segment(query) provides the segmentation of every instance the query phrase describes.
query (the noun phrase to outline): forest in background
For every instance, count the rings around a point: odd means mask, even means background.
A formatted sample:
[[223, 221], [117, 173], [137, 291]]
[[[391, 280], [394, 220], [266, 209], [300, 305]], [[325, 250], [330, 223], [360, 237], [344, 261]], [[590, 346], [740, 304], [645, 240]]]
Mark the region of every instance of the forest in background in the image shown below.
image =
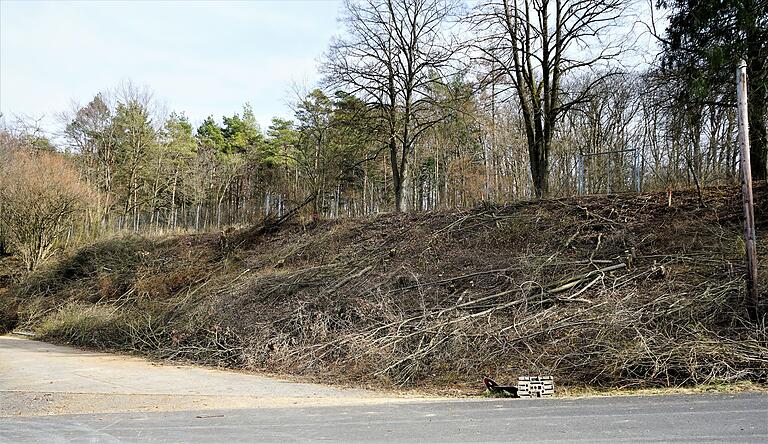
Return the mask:
[[278, 218], [300, 205], [305, 219], [355, 217], [390, 211], [423, 211], [474, 206], [482, 202], [504, 203], [530, 198], [691, 188], [734, 183], [738, 180], [734, 71], [739, 58], [748, 61], [753, 178], [766, 179], [766, 135], [768, 7], [762, 0], [732, 2], [663, 0], [657, 5], [670, 11], [669, 27], [658, 35], [662, 50], [651, 65], [626, 69], [621, 56], [633, 50], [631, 41], [617, 37], [630, 4], [617, 0], [498, 0], [465, 5], [450, 0], [348, 1], [341, 19], [345, 31], [332, 41], [320, 67], [324, 80], [318, 88], [296, 94], [293, 120], [275, 118], [265, 130], [259, 127], [250, 106], [220, 120], [212, 116], [194, 126], [183, 112], [164, 112], [149, 89], [125, 82], [62, 114], [59, 137], [48, 137], [33, 120], [6, 117], [0, 135], [0, 254], [18, 253], [31, 271], [62, 246], [78, 244], [115, 232], [203, 231], [252, 224], [270, 217]]

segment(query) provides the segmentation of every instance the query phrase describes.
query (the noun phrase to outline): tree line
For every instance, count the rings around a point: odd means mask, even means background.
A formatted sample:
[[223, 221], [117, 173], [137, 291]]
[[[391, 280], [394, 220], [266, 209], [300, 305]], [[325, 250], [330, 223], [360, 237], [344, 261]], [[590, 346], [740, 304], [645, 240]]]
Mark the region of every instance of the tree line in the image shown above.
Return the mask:
[[[622, 0], [489, 0], [466, 5], [454, 0], [347, 0], [341, 20], [345, 31], [331, 42], [319, 69], [324, 79], [317, 88], [296, 95], [292, 119], [274, 118], [266, 130], [259, 127], [250, 104], [231, 116], [209, 117], [195, 126], [183, 112], [164, 113], [149, 90], [127, 83], [95, 95], [89, 102], [61, 114], [62, 131], [55, 144], [27, 121], [5, 122], [0, 137], [0, 155], [4, 156], [0, 195], [0, 250], [22, 251], [24, 245], [36, 244], [28, 262], [38, 263], [57, 245], [117, 231], [150, 232], [222, 229], [281, 215], [305, 202], [304, 218], [364, 216], [385, 211], [418, 211], [473, 206], [483, 201], [506, 202], [527, 198], [695, 187], [736, 181], [738, 164], [733, 73], [738, 59], [746, 58], [750, 75], [750, 134], [754, 179], [766, 179], [766, 130], [768, 11], [765, 2], [663, 1], [658, 5], [671, 11], [669, 27], [656, 35], [663, 48], [653, 64], [627, 70], [622, 63], [634, 44], [619, 24], [627, 22], [629, 4]], [[37, 230], [20, 236], [30, 212], [44, 214]], [[40, 174], [57, 180], [32, 180]], [[33, 197], [38, 207], [24, 208]]]

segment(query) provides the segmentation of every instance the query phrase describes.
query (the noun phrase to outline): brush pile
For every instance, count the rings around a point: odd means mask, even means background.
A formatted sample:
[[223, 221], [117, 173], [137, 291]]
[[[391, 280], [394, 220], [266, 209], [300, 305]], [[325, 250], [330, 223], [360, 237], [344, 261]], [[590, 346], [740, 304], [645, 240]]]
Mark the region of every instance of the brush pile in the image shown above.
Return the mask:
[[[223, 239], [223, 235], [183, 236], [153, 240], [136, 237], [114, 239], [84, 249], [11, 289], [21, 323], [50, 339], [109, 349], [131, 350], [166, 359], [183, 359], [208, 364], [314, 377], [318, 380], [379, 385], [438, 387], [476, 383], [482, 374], [493, 374], [506, 381], [520, 374], [551, 374], [563, 385], [603, 387], [674, 386], [741, 381], [768, 382], [768, 329], [765, 319], [753, 322], [747, 317], [740, 210], [735, 187], [676, 194], [670, 207], [665, 193], [557, 199], [499, 207], [490, 205], [465, 211], [439, 212], [284, 225], [278, 231], [245, 230]], [[768, 254], [768, 246], [759, 233], [768, 231], [768, 190], [762, 185], [756, 189], [759, 256]]]

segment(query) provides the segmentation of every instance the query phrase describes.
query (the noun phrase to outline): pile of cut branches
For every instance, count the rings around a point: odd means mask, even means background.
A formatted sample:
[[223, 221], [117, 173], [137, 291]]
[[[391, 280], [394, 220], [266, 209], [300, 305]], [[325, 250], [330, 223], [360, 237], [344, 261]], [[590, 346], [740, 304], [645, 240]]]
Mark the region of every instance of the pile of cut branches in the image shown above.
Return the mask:
[[[598, 196], [526, 202], [505, 206], [486, 205], [472, 210], [413, 214], [390, 214], [362, 219], [280, 224], [280, 229], [237, 232], [224, 243], [215, 235], [189, 236], [150, 241], [133, 238], [90, 247], [16, 289], [26, 292], [22, 321], [51, 339], [217, 365], [308, 376], [325, 381], [382, 385], [437, 387], [476, 384], [485, 373], [503, 380], [522, 374], [553, 374], [561, 384], [599, 386], [673, 386], [742, 381], [768, 383], [768, 329], [765, 321], [749, 322], [745, 302], [743, 248], [738, 200], [730, 198], [735, 188], [705, 189], [701, 199], [695, 192], [675, 194], [670, 207], [666, 194]], [[756, 188], [758, 233], [767, 229], [768, 193], [763, 185]], [[759, 236], [759, 254], [768, 254], [768, 244]]]

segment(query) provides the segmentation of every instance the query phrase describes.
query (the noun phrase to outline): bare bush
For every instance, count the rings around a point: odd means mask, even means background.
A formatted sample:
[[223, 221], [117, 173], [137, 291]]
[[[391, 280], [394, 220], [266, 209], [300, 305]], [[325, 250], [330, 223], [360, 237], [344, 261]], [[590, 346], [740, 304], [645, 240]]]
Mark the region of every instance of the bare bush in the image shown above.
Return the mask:
[[0, 168], [0, 219], [6, 239], [12, 248], [20, 254], [28, 271], [33, 271], [50, 256], [73, 229], [73, 225], [80, 211], [86, 207], [91, 197], [91, 192], [80, 180], [76, 170], [62, 155], [45, 152], [33, 153], [20, 150], [15, 150], [6, 153]]

